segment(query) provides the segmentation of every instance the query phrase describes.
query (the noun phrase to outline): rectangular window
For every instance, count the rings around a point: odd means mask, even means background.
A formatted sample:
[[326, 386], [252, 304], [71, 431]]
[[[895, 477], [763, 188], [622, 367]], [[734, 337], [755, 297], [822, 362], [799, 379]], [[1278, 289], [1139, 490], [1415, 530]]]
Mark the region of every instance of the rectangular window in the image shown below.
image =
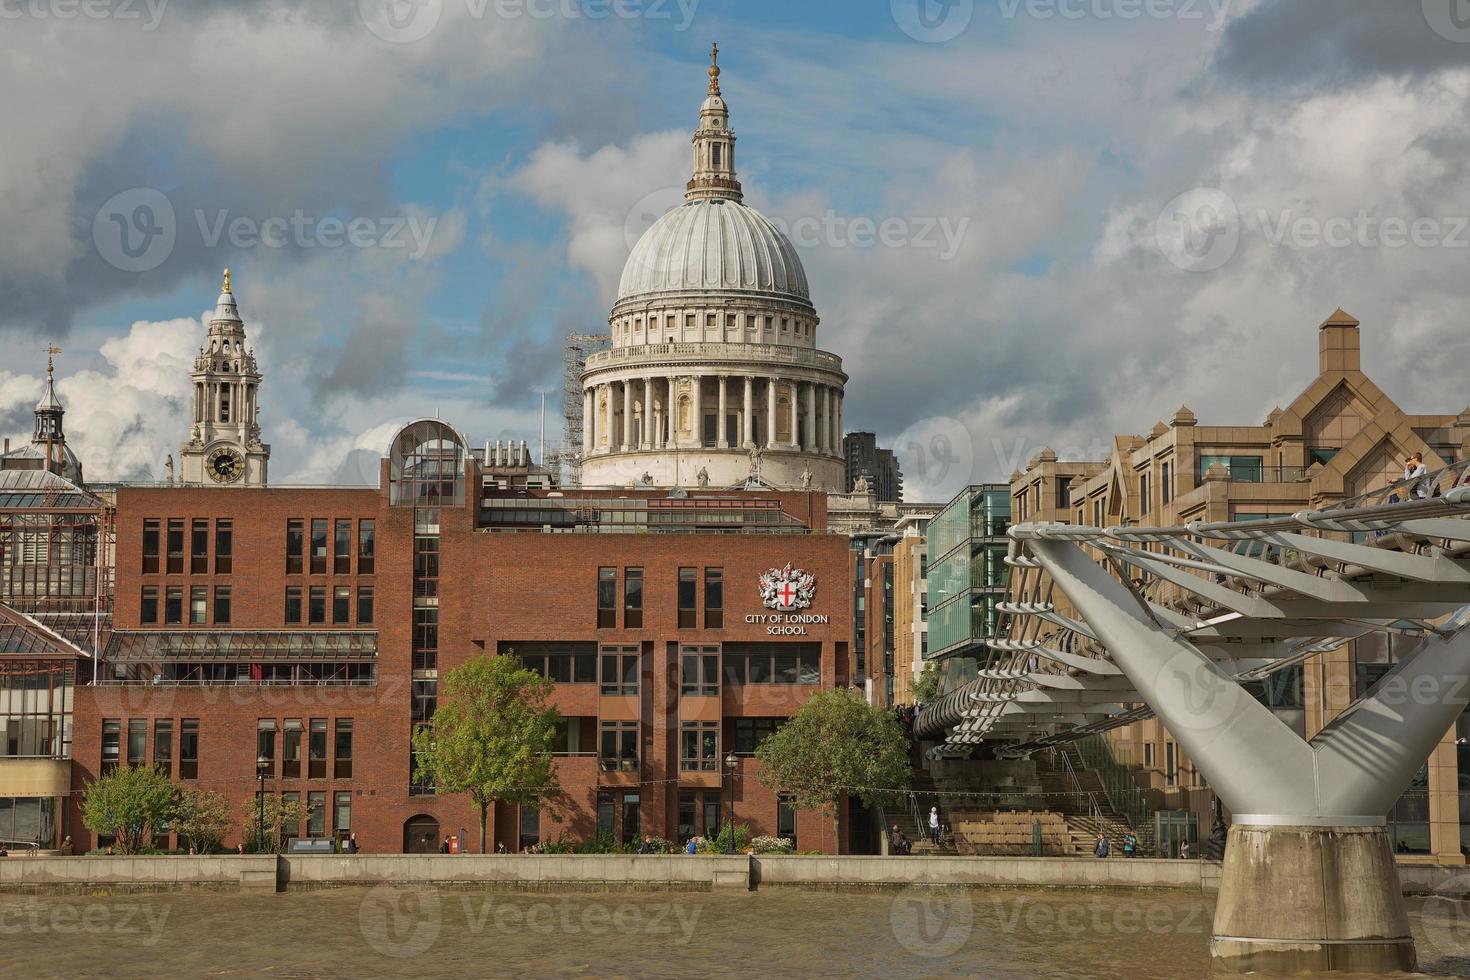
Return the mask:
[[333, 567], [334, 574], [342, 575], [351, 573], [351, 557], [352, 523], [351, 519], [337, 519], [334, 526]]
[[696, 599], [697, 587], [696, 568], [678, 568], [678, 628], [696, 628]]
[[284, 620], [286, 624], [300, 624], [302, 620], [302, 589], [298, 587], [287, 587], [285, 591], [285, 601]]
[[680, 737], [680, 767], [682, 771], [715, 772], [718, 768], [718, 722], [685, 722], [681, 724]]
[[147, 719], [129, 719], [127, 733], [127, 763], [129, 767], [136, 767], [144, 764], [146, 756]]
[[215, 574], [232, 574], [233, 533], [231, 520], [217, 520], [215, 528]]
[[310, 574], [326, 574], [327, 570], [328, 544], [328, 521], [324, 519], [311, 519]]
[[282, 777], [291, 779], [300, 778], [302, 754], [302, 719], [286, 718], [283, 723], [282, 754]]
[[312, 791], [307, 793], [307, 838], [321, 838], [326, 836], [326, 793], [321, 791]]
[[[274, 719], [259, 719], [257, 726], [257, 741], [256, 772], [257, 776], [263, 771], [268, 778], [274, 778], [276, 770], [275, 761], [276, 724]], [[262, 759], [266, 761], [264, 768], [260, 764]]]
[[437, 643], [439, 619], [439, 611], [437, 607], [413, 608], [413, 634], [412, 639], [413, 669], [435, 669], [437, 665]]
[[749, 755], [754, 753], [764, 739], [774, 733], [785, 719], [768, 717], [764, 718], [735, 718], [734, 723], [734, 752], [738, 755]]
[[[281, 793], [280, 802], [282, 809], [288, 809], [299, 812], [300, 795], [299, 791], [290, 791]], [[283, 822], [280, 832], [283, 844], [287, 842], [300, 836], [300, 822]]]
[[1171, 502], [1173, 494], [1172, 481], [1172, 462], [1165, 462], [1161, 464], [1161, 481], [1160, 485], [1161, 497], [1161, 502], [1164, 504]]
[[160, 569], [159, 561], [160, 555], [160, 521], [156, 519], [148, 519], [143, 522], [142, 572], [146, 574], [158, 573]]
[[676, 825], [677, 841], [681, 846], [696, 835], [695, 824], [698, 809], [695, 794], [688, 792], [680, 792], [678, 799]]
[[1140, 474], [1138, 478], [1138, 488], [1140, 503], [1140, 514], [1150, 513], [1151, 507], [1150, 481], [1148, 474]]
[[334, 779], [350, 779], [352, 775], [353, 735], [353, 720], [349, 719], [338, 718], [335, 723], [334, 752], [333, 756], [334, 766]]
[[337, 624], [345, 624], [350, 622], [352, 599], [352, 593], [350, 588], [345, 586], [334, 587], [332, 605], [332, 623]]
[[185, 532], [183, 519], [169, 519], [167, 526], [167, 574], [182, 574], [184, 570], [184, 543]]
[[149, 586], [142, 588], [140, 606], [140, 623], [146, 625], [158, 624], [159, 611], [159, 592], [157, 587]]
[[179, 749], [179, 775], [181, 779], [193, 779], [198, 777], [199, 752], [199, 719], [181, 719]]
[[1165, 744], [1166, 753], [1165, 774], [1166, 785], [1173, 786], [1176, 784], [1177, 774], [1177, 767], [1176, 746], [1174, 742], [1170, 741]]
[[1199, 477], [1202, 482], [1210, 469], [1217, 465], [1222, 466], [1232, 482], [1260, 483], [1264, 480], [1263, 465], [1263, 456], [1243, 456], [1201, 455], [1199, 459]]
[[308, 624], [324, 624], [326, 620], [326, 588], [322, 586], [311, 586], [308, 591]]
[[640, 652], [638, 646], [604, 646], [601, 651], [601, 676], [600, 693], [606, 695], [635, 695], [639, 694]]
[[624, 568], [624, 629], [640, 629], [643, 624], [643, 570], [639, 568]]
[[374, 588], [370, 586], [362, 586], [357, 589], [357, 621], [359, 625], [371, 625], [374, 620]]
[[640, 838], [640, 796], [636, 793], [624, 793], [622, 811], [623, 824], [622, 839], [624, 844], [632, 844]]
[[533, 807], [524, 804], [519, 807], [519, 818], [518, 851], [523, 851], [532, 846], [540, 843], [540, 828], [539, 811]]
[[333, 828], [337, 836], [345, 839], [351, 833], [351, 806], [352, 794], [348, 792], [336, 792], [334, 796]]
[[297, 519], [287, 520], [286, 543], [286, 574], [299, 574], [303, 572], [304, 527], [304, 521]]
[[717, 696], [719, 692], [719, 659], [718, 646], [683, 646], [680, 651], [681, 667], [681, 694], [697, 696]]
[[203, 625], [207, 624], [208, 600], [208, 588], [204, 586], [192, 586], [190, 590], [189, 621], [190, 625]]
[[788, 839], [794, 850], [797, 844], [796, 823], [796, 812], [792, 805], [789, 797], [779, 796], [777, 800], [777, 817], [776, 824], [778, 837]]
[[637, 771], [639, 755], [638, 721], [602, 721], [600, 725], [600, 752], [601, 768], [605, 771]]
[[100, 772], [105, 775], [117, 769], [119, 764], [121, 723], [117, 720], [104, 720], [102, 724], [101, 759]]
[[207, 574], [209, 569], [208, 558], [209, 524], [208, 520], [200, 519], [194, 519], [191, 526], [190, 561], [190, 574]]
[[600, 791], [597, 796], [597, 832], [599, 836], [605, 835], [612, 836], [615, 832], [615, 821], [616, 809], [612, 792]]
[[153, 760], [154, 766], [162, 771], [165, 776], [172, 777], [173, 761], [173, 723], [171, 719], [159, 719], [155, 721], [154, 734]]
[[214, 624], [219, 625], [227, 625], [231, 622], [232, 610], [232, 588], [228, 586], [216, 586], [214, 590]]
[[723, 628], [723, 572], [721, 568], [705, 568], [704, 573], [705, 607], [705, 628]]
[[375, 574], [375, 520], [360, 520], [358, 531], [358, 573], [364, 575]]
[[183, 589], [179, 586], [170, 586], [165, 588], [165, 623], [169, 625], [181, 625], [183, 621]]
[[597, 628], [602, 629], [616, 628], [616, 568], [603, 567], [598, 569], [597, 598]]
[[326, 779], [327, 757], [327, 719], [311, 719], [309, 731], [308, 756], [309, 767], [308, 778], [315, 779]]
[[784, 684], [817, 685], [821, 683], [821, 648], [819, 643], [728, 643], [722, 648], [727, 682], [733, 684]]

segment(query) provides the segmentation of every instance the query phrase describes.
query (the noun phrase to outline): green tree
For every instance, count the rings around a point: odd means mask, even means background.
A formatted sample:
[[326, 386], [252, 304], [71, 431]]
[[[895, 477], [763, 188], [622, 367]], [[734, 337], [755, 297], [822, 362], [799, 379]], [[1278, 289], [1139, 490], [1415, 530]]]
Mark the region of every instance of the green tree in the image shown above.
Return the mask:
[[927, 704], [939, 699], [940, 673], [938, 662], [931, 661], [925, 665], [919, 677], [914, 685], [914, 696], [917, 702]]
[[150, 837], [152, 828], [167, 823], [174, 812], [176, 789], [160, 769], [139, 766], [118, 768], [100, 777], [85, 788], [82, 806], [84, 827], [96, 834], [114, 836], [116, 850], [124, 854], [137, 854]]
[[447, 672], [440, 682], [439, 702], [431, 723], [414, 734], [418, 781], [432, 785], [439, 794], [468, 792], [479, 813], [481, 853], [487, 853], [487, 812], [492, 802], [538, 805], [561, 794], [551, 754], [560, 714], [548, 701], [554, 685], [539, 674], [522, 668], [513, 654], [479, 656]]
[[869, 807], [892, 795], [883, 791], [903, 791], [909, 787], [911, 778], [908, 740], [894, 714], [869, 705], [858, 692], [848, 689], [832, 689], [814, 693], [793, 716], [760, 743], [755, 756], [761, 762], [760, 781], [775, 792], [789, 797], [796, 808], [825, 811], [833, 820], [836, 834], [841, 803], [850, 795], [856, 795]]
[[[244, 841], [248, 850], [258, 853], [272, 852], [281, 853], [285, 850], [287, 836], [282, 830], [289, 828], [296, 832], [307, 814], [306, 807], [299, 798], [256, 793], [246, 805], [242, 825]], [[263, 823], [264, 839], [258, 837]], [[265, 816], [262, 821], [262, 808]]]
[[201, 855], [220, 849], [226, 832], [232, 821], [231, 807], [226, 797], [219, 792], [185, 789], [179, 793], [170, 823], [172, 829], [188, 840]]

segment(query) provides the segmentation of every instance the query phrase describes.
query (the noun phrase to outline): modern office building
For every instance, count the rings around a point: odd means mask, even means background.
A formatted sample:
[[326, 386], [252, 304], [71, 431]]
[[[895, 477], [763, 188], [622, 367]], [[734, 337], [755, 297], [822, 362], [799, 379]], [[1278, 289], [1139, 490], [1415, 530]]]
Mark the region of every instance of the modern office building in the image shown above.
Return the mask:
[[985, 656], [985, 641], [996, 636], [999, 603], [1004, 600], [1009, 582], [1009, 568], [1004, 561], [1011, 510], [1010, 490], [1003, 484], [967, 486], [928, 522], [926, 534], [928, 627], [926, 660], [939, 663], [945, 688], [973, 678], [977, 660]]
[[[1430, 471], [1470, 456], [1470, 409], [1433, 414], [1407, 413], [1362, 371], [1359, 321], [1339, 309], [1320, 325], [1318, 375], [1303, 391], [1258, 424], [1202, 424], [1187, 407], [1151, 427], [1146, 435], [1115, 435], [1112, 454], [1103, 462], [1060, 461], [1053, 452], [1042, 453], [1011, 481], [1010, 492], [1017, 521], [1052, 521], [1093, 526], [1181, 526], [1190, 522], [1253, 521], [1324, 507], [1401, 480], [1406, 455], [1420, 452]], [[1255, 694], [1289, 726], [1308, 738], [1319, 732], [1390, 669], [1410, 641], [1386, 632], [1368, 635], [1275, 672], [1255, 686]], [[1470, 845], [1470, 801], [1462, 802], [1460, 783], [1470, 772], [1470, 718], [1463, 717], [1445, 736], [1388, 818], [1400, 859], [1461, 864], [1461, 846]], [[1115, 728], [1109, 735], [1117, 760], [1131, 767], [1156, 810], [1209, 811], [1213, 796], [1205, 779], [1156, 718]], [[939, 649], [950, 627], [947, 616], [939, 626], [931, 609], [931, 652]]]
[[860, 492], [865, 486], [879, 502], [901, 501], [903, 497], [903, 482], [901, 470], [896, 456], [892, 451], [878, 446], [875, 432], [850, 432], [843, 435], [842, 448], [845, 466], [845, 489], [849, 492]]

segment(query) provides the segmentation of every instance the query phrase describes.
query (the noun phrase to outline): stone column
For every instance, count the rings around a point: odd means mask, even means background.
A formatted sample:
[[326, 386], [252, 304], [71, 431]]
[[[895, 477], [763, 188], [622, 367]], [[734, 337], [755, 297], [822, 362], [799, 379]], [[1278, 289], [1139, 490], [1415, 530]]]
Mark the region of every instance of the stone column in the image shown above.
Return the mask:
[[792, 380], [790, 384], [790, 444], [796, 448], [800, 442], [799, 413], [799, 382]]
[[814, 452], [816, 448], [816, 388], [814, 382], [804, 382], [806, 401], [806, 422], [804, 428], [804, 447], [807, 452]]
[[692, 410], [691, 424], [692, 430], [692, 445], [697, 448], [703, 446], [702, 437], [702, 421], [703, 417], [702, 398], [702, 376], [697, 374], [691, 378], [692, 384], [691, 402]]
[[749, 449], [754, 446], [754, 414], [753, 377], [747, 374], [744, 378], [744, 393], [742, 409], [743, 448]]
[[633, 403], [632, 384], [631, 380], [623, 380], [623, 423], [622, 446], [623, 451], [628, 451], [633, 448], [632, 433]]
[[718, 413], [716, 439], [716, 447], [722, 449], [728, 448], [726, 435], [727, 397], [727, 376], [720, 375], [718, 381]]
[[834, 434], [834, 445], [836, 452], [841, 453], [842, 440], [843, 436], [843, 403], [845, 395], [840, 391], [836, 391], [835, 394], [837, 404], [837, 408], [835, 414], [835, 420], [836, 426]]
[[616, 444], [614, 422], [615, 415], [614, 410], [614, 390], [611, 383], [606, 383], [601, 386], [606, 397], [605, 404], [605, 424], [603, 428], [606, 435], [607, 451], [611, 452], [616, 450]]
[[817, 452], [822, 453], [828, 453], [832, 446], [832, 401], [829, 397], [832, 393], [832, 389], [825, 385], [819, 385], [822, 390], [822, 425], [817, 426]]
[[595, 444], [595, 401], [592, 388], [584, 388], [583, 435], [582, 455], [585, 457], [590, 455]]
[[642, 407], [643, 429], [640, 442], [644, 449], [654, 449], [653, 380], [651, 376], [646, 376], [643, 381]]
[[767, 403], [768, 427], [766, 443], [766, 448], [774, 448], [776, 444], [777, 418], [777, 380], [774, 376], [767, 379]]

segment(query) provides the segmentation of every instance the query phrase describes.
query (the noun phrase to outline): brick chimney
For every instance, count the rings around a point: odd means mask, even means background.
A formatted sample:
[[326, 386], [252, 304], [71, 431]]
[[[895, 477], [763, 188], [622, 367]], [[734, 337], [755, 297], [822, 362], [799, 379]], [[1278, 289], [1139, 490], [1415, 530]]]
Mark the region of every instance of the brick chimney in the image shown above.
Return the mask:
[[1359, 321], [1339, 307], [1319, 328], [1320, 342], [1320, 373], [1361, 371]]

